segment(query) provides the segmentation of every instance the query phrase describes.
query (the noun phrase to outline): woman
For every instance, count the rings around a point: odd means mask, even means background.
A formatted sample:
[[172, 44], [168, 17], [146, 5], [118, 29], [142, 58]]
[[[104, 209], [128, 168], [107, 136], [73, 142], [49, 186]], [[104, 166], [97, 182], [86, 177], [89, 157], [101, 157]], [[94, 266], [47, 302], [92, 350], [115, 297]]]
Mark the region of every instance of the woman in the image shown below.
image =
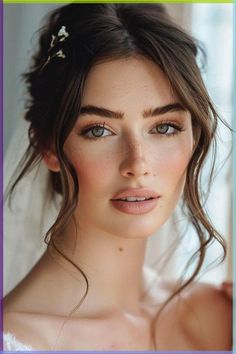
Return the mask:
[[[34, 350], [226, 350], [231, 348], [231, 305], [224, 292], [211, 286], [194, 283], [203, 263], [206, 248], [214, 239], [224, 245], [220, 236], [208, 220], [201, 203], [199, 176], [210, 146], [214, 141], [218, 117], [205, 88], [196, 61], [198, 47], [194, 40], [170, 21], [162, 5], [74, 4], [57, 9], [50, 17], [47, 24], [42, 30], [39, 49], [34, 58], [31, 70], [25, 76], [29, 94], [26, 117], [30, 124], [30, 145], [13, 188], [42, 159], [50, 171], [52, 192], [62, 195], [61, 208], [57, 219], [46, 235], [47, 251], [26, 278], [4, 299], [5, 349]], [[196, 253], [198, 259], [195, 271], [185, 283], [169, 284], [159, 277], [150, 278], [143, 269], [146, 241], [170, 216], [181, 196], [190, 221], [195, 227], [200, 246]]]

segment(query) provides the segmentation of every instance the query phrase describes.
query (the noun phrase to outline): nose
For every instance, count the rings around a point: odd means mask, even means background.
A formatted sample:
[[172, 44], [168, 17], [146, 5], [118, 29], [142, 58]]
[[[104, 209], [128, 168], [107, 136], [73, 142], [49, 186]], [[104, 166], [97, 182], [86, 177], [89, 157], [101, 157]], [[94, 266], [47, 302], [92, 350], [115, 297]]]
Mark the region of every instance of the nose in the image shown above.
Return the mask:
[[149, 175], [151, 171], [150, 170], [150, 165], [148, 161], [148, 153], [146, 148], [144, 145], [144, 143], [139, 140], [136, 139], [135, 141], [130, 141], [126, 143], [124, 148], [125, 152], [124, 151], [124, 156], [120, 164], [120, 171], [121, 175], [127, 178], [136, 178]]

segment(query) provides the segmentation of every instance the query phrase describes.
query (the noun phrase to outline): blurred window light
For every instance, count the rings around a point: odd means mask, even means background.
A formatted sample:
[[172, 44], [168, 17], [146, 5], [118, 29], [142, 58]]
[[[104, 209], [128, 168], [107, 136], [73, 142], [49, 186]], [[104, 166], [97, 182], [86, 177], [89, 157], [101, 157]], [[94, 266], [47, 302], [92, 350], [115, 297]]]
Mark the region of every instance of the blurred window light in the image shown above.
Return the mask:
[[[221, 118], [230, 125], [232, 125], [232, 105], [233, 51], [233, 4], [224, 3], [222, 4], [197, 3], [192, 5], [192, 34], [205, 45], [207, 57], [207, 64], [203, 76], [206, 85], [212, 99]], [[228, 244], [228, 252], [231, 253], [232, 221], [231, 216], [232, 197], [231, 180], [232, 169], [230, 152], [232, 151], [232, 136], [229, 129], [220, 122], [217, 134], [218, 138], [216, 168], [215, 178], [211, 187], [211, 191], [206, 206], [207, 210], [212, 221], [217, 230], [222, 234]], [[224, 263], [223, 267], [214, 268], [210, 271], [204, 274], [202, 281], [218, 282], [230, 275], [230, 266], [229, 261]], [[211, 264], [219, 255], [220, 248], [215, 244], [210, 247], [207, 253], [206, 263]], [[208, 159], [203, 177], [203, 183], [207, 188], [208, 180], [208, 172], [211, 165], [210, 159]]]

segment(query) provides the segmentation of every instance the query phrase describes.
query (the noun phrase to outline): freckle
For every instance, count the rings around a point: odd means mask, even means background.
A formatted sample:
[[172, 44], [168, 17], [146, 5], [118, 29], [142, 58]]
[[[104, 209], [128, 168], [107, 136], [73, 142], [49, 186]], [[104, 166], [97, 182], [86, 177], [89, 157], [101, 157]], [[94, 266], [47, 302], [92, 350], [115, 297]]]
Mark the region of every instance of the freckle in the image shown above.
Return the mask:
[[123, 250], [123, 248], [120, 247], [119, 250], [121, 253]]

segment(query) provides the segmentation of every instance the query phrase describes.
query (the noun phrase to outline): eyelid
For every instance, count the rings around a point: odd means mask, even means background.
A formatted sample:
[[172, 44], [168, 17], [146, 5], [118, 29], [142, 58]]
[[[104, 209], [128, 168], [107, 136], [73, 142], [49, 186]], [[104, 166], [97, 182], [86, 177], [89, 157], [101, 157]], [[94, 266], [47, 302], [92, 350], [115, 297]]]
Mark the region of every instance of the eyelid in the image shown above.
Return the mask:
[[[93, 123], [89, 124], [82, 128], [81, 129], [79, 135], [81, 135], [90, 140], [96, 140], [104, 138], [107, 136], [109, 136], [114, 135], [113, 131], [109, 128], [105, 126], [105, 122], [102, 123], [104, 124], [100, 123]], [[89, 137], [85, 135], [90, 132], [92, 129], [97, 128], [95, 127], [102, 128], [105, 130], [110, 132], [112, 134], [104, 135], [106, 136], [94, 137]]]
[[[99, 122], [95, 122], [88, 124], [84, 127], [81, 128], [79, 134], [90, 140], [96, 140], [104, 138], [108, 136], [115, 135], [114, 131], [109, 127], [105, 126], [106, 122], [101, 123]], [[175, 133], [160, 133], [156, 132], [152, 134], [156, 134], [166, 136], [170, 136], [176, 134], [185, 130], [184, 125], [183, 123], [175, 120], [168, 119], [158, 121], [154, 124], [150, 130], [151, 131], [155, 128], [161, 125], [168, 125], [176, 130]], [[95, 127], [99, 127], [111, 133], [107, 135], [99, 137], [90, 137], [86, 136], [86, 133], [90, 132], [93, 128], [97, 128]]]
[[82, 134], [85, 133], [93, 128], [94, 128], [98, 127], [103, 128], [108, 130], [110, 130], [105, 127], [105, 121], [102, 125], [102, 123], [93, 123], [89, 124], [82, 128], [81, 127], [81, 132]]
[[184, 128], [184, 124], [176, 121], [175, 119], [175, 121], [171, 120], [161, 120], [163, 121], [159, 121], [154, 124], [151, 129], [152, 131], [152, 129], [161, 125], [168, 125], [180, 131], [186, 130]]

